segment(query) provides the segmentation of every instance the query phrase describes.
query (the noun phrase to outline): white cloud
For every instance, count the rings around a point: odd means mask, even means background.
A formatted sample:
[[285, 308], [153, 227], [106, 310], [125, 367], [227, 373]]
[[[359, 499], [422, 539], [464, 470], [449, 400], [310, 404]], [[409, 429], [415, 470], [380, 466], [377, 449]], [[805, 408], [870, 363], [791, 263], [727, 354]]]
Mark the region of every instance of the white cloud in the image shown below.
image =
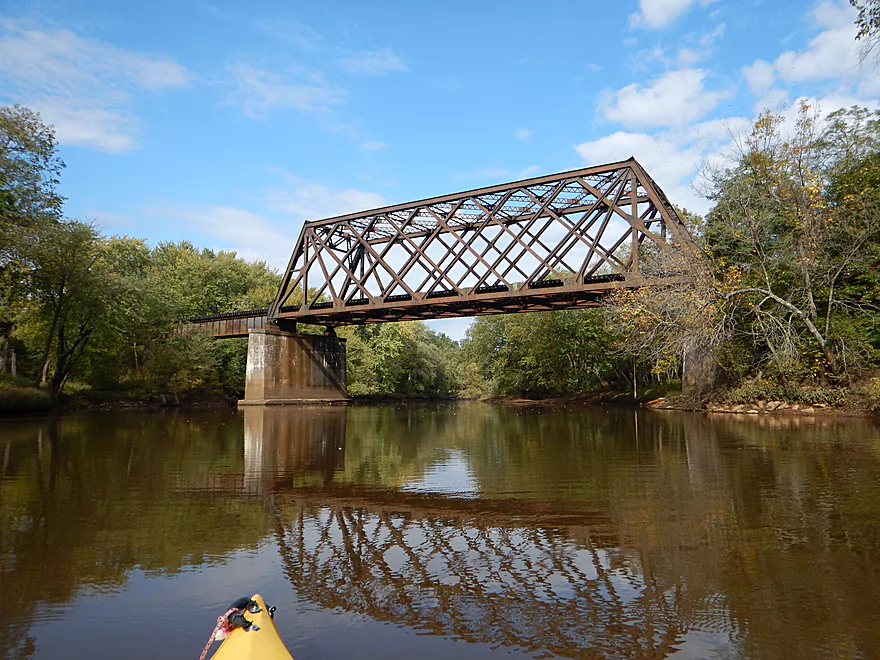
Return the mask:
[[222, 204], [190, 204], [166, 203], [144, 210], [150, 232], [155, 232], [162, 222], [172, 222], [178, 231], [182, 227], [200, 235], [198, 242], [207, 245], [217, 245], [234, 250], [243, 258], [250, 260], [265, 260], [272, 268], [283, 268], [287, 263], [304, 222], [387, 205], [385, 198], [378, 194], [354, 189], [334, 190], [324, 185], [303, 180], [282, 171], [275, 170], [289, 182], [286, 186], [272, 190], [261, 200], [266, 210], [282, 213], [289, 217], [282, 222], [273, 222], [262, 214]]
[[705, 72], [699, 69], [682, 69], [664, 73], [652, 82], [650, 86], [642, 87], [634, 83], [613, 92], [607, 89], [601, 96], [599, 107], [605, 118], [619, 123], [628, 128], [641, 128], [657, 126], [680, 126], [698, 120], [713, 110], [719, 102], [731, 94], [726, 91], [707, 91], [704, 86]]
[[686, 46], [679, 48], [677, 55], [677, 61], [679, 66], [684, 67], [692, 67], [710, 58], [714, 52], [714, 43], [723, 36], [726, 30], [726, 25], [722, 23], [716, 27], [714, 31], [704, 34], [698, 38], [693, 35], [689, 35], [685, 39]]
[[518, 173], [518, 178], [524, 179], [525, 178], [531, 177], [539, 173], [541, 169], [539, 165], [530, 165], [525, 168]]
[[785, 87], [791, 88], [799, 84], [827, 81], [836, 87], [839, 95], [851, 95], [872, 96], [880, 92], [880, 72], [875, 68], [859, 65], [859, 45], [855, 38], [857, 31], [854, 22], [857, 15], [856, 10], [843, 0], [821, 0], [810, 12], [813, 24], [819, 31], [803, 49], [782, 52], [772, 63], [758, 59], [752, 64], [741, 69], [751, 92], [758, 98], [754, 108], [777, 107], [788, 101], [789, 93]]
[[701, 156], [700, 150], [680, 144], [664, 136], [657, 136], [641, 133], [619, 131], [594, 141], [585, 142], [575, 147], [586, 164], [595, 165], [619, 161], [634, 157], [654, 176], [676, 183], [693, 172]]
[[381, 207], [387, 205], [386, 199], [380, 194], [351, 188], [334, 190], [325, 185], [309, 181], [284, 173], [289, 182], [288, 186], [270, 191], [266, 196], [264, 201], [269, 208], [291, 215], [298, 221], [311, 221]]
[[255, 68], [246, 64], [238, 63], [228, 65], [228, 69], [233, 75], [235, 93], [227, 99], [228, 103], [241, 106], [244, 113], [251, 117], [265, 117], [270, 111], [280, 108], [291, 108], [302, 111], [319, 111], [343, 103], [347, 95], [346, 90], [329, 85], [320, 73], [300, 67], [290, 70], [286, 76], [270, 71]]
[[41, 112], [45, 121], [55, 124], [57, 138], [61, 144], [71, 144], [113, 153], [129, 151], [137, 146], [138, 123], [130, 109], [134, 93], [184, 87], [192, 81], [192, 74], [170, 59], [122, 50], [83, 38], [66, 29], [42, 30], [22, 21], [3, 19], [0, 23], [0, 87], [2, 100], [22, 103]]
[[705, 6], [713, 0], [639, 0], [639, 11], [630, 16], [630, 26], [635, 27], [643, 27], [649, 29], [660, 29], [666, 27], [696, 4]]
[[387, 143], [376, 141], [368, 141], [361, 144], [358, 148], [364, 151], [378, 151], [383, 150], [388, 147]]
[[533, 133], [533, 130], [527, 128], [519, 127], [514, 131], [514, 135], [516, 139], [524, 141], [529, 139]]
[[787, 90], [774, 87], [763, 93], [753, 105], [753, 111], [757, 114], [766, 110], [775, 110], [789, 106], [789, 94]]
[[703, 51], [691, 48], [679, 48], [677, 55], [677, 61], [680, 66], [687, 67], [691, 67], [701, 62], [706, 59], [706, 55]]
[[404, 60], [396, 55], [391, 49], [386, 48], [375, 51], [359, 53], [348, 58], [341, 60], [342, 67], [352, 73], [371, 75], [379, 75], [394, 72], [405, 72], [409, 70]]
[[754, 94], [762, 94], [768, 90], [773, 86], [775, 78], [775, 73], [773, 65], [763, 60], [758, 59], [751, 65], [743, 67], [742, 72], [745, 78], [749, 88]]
[[575, 147], [586, 165], [594, 165], [624, 160], [632, 156], [639, 161], [664, 190], [674, 203], [698, 212], [704, 212], [708, 206], [707, 202], [698, 195], [691, 185], [702, 162], [716, 159], [718, 154], [730, 141], [730, 135], [747, 128], [751, 121], [740, 116], [721, 120], [711, 120], [654, 134], [620, 131], [597, 140], [585, 142]]
[[773, 64], [778, 75], [790, 83], [830, 79], [844, 77], [852, 77], [858, 75], [859, 45], [855, 38], [857, 29], [854, 23], [858, 11], [849, 4], [832, 0], [824, 0], [813, 9], [812, 14], [815, 25], [822, 28], [821, 32], [811, 40], [806, 48], [799, 52], [789, 51], [782, 53]]
[[265, 260], [272, 268], [283, 268], [287, 263], [295, 245], [298, 229], [283, 231], [261, 215], [237, 208], [223, 205], [199, 205], [170, 204], [145, 210], [146, 214], [158, 220], [169, 220], [178, 225], [182, 224], [199, 233], [207, 240], [222, 244], [228, 249], [235, 250], [241, 257], [251, 260]]
[[[727, 161], [731, 154], [733, 138], [749, 131], [755, 118], [737, 116], [672, 127], [655, 133], [619, 131], [599, 139], [585, 142], [574, 147], [586, 164], [592, 165], [623, 160], [633, 156], [638, 160], [665, 191], [673, 203], [701, 213], [708, 211], [710, 203], [699, 195], [694, 185], [702, 164], [717, 165]], [[838, 109], [858, 105], [876, 109], [880, 106], [880, 100], [838, 90], [822, 97], [800, 97], [780, 111], [784, 122], [781, 128], [783, 137], [792, 131], [801, 100], [817, 110], [821, 116]], [[771, 88], [765, 93], [771, 98], [779, 91]], [[756, 114], [769, 106], [755, 108]], [[780, 112], [771, 104], [770, 109]]]
[[664, 68], [669, 68], [673, 64], [665, 49], [660, 46], [654, 46], [651, 48], [638, 50], [630, 56], [630, 69], [634, 72], [641, 72], [649, 69], [649, 65], [655, 62], [659, 63]]
[[59, 143], [90, 148], [107, 153], [126, 153], [138, 147], [137, 138], [139, 131], [138, 122], [127, 108], [107, 108], [99, 107], [89, 99], [75, 98], [44, 97], [34, 102], [33, 107], [39, 110], [45, 121], [54, 125]]

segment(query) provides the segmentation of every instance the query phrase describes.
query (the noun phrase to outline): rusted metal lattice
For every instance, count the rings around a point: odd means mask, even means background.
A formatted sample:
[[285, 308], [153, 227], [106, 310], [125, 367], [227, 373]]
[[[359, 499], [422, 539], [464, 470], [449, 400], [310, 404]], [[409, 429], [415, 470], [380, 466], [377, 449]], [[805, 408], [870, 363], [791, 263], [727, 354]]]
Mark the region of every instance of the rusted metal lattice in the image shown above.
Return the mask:
[[635, 159], [306, 223], [302, 230], [275, 301], [268, 310], [268, 321], [283, 326], [298, 322], [335, 325], [595, 306], [603, 295], [616, 288], [670, 283], [668, 279], [651, 278], [640, 269], [639, 256], [647, 249], [667, 249], [671, 243], [692, 246], [692, 239], [666, 197]]

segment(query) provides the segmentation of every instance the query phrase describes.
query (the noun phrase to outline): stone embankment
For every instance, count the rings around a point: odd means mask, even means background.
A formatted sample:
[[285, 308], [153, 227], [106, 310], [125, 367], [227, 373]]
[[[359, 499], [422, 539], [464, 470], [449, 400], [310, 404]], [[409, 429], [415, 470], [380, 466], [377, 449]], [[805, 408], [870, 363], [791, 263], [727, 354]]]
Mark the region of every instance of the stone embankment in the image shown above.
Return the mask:
[[802, 414], [811, 414], [819, 412], [826, 412], [833, 409], [829, 404], [820, 403], [809, 405], [794, 403], [788, 403], [780, 401], [759, 401], [752, 404], [738, 404], [710, 403], [703, 408], [708, 412], [723, 412], [753, 414], [759, 414], [773, 412], [796, 412]]
[[728, 413], [757, 415], [774, 413], [775, 414], [822, 415], [832, 414], [839, 415], [861, 415], [871, 413], [864, 406], [856, 405], [833, 406], [825, 403], [807, 404], [791, 403], [777, 400], [767, 401], [761, 400], [750, 403], [740, 404], [711, 401], [698, 406], [690, 401], [684, 401], [677, 397], [655, 399], [645, 403], [645, 407], [664, 410], [681, 410], [700, 411], [714, 413]]

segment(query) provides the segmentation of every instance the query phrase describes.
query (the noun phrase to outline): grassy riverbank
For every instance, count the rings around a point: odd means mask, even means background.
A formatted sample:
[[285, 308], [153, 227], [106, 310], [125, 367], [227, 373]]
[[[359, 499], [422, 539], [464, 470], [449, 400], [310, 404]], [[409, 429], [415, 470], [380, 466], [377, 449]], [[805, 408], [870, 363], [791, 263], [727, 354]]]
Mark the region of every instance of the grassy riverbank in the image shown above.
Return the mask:
[[162, 392], [147, 388], [120, 388], [109, 390], [96, 389], [74, 384], [69, 390], [58, 396], [53, 396], [47, 389], [35, 387], [23, 379], [6, 379], [0, 382], [0, 416], [16, 416], [80, 410], [144, 410], [166, 408], [233, 408], [239, 398], [207, 388], [195, 388], [179, 392]]
[[5, 379], [0, 381], [0, 415], [10, 415], [33, 414], [49, 412], [56, 408], [58, 404], [57, 399], [51, 395], [48, 391], [35, 388], [20, 379]]

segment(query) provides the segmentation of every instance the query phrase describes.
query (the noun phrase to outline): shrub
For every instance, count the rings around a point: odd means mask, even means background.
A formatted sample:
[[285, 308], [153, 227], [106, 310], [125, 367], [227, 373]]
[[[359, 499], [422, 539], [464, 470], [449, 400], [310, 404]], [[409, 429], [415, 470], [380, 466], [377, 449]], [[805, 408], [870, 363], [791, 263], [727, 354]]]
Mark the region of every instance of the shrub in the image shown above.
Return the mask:
[[869, 404], [872, 411], [880, 412], [880, 377], [869, 379], [866, 389], [866, 391], [869, 397]]
[[723, 397], [727, 402], [737, 404], [749, 404], [760, 400], [771, 401], [775, 400], [793, 403], [810, 405], [823, 404], [833, 406], [838, 406], [845, 402], [851, 394], [848, 388], [808, 387], [789, 384], [775, 384], [768, 381], [759, 381], [725, 391]]
[[49, 392], [32, 387], [23, 387], [0, 382], [0, 415], [25, 414], [50, 411], [55, 405], [54, 399]]

